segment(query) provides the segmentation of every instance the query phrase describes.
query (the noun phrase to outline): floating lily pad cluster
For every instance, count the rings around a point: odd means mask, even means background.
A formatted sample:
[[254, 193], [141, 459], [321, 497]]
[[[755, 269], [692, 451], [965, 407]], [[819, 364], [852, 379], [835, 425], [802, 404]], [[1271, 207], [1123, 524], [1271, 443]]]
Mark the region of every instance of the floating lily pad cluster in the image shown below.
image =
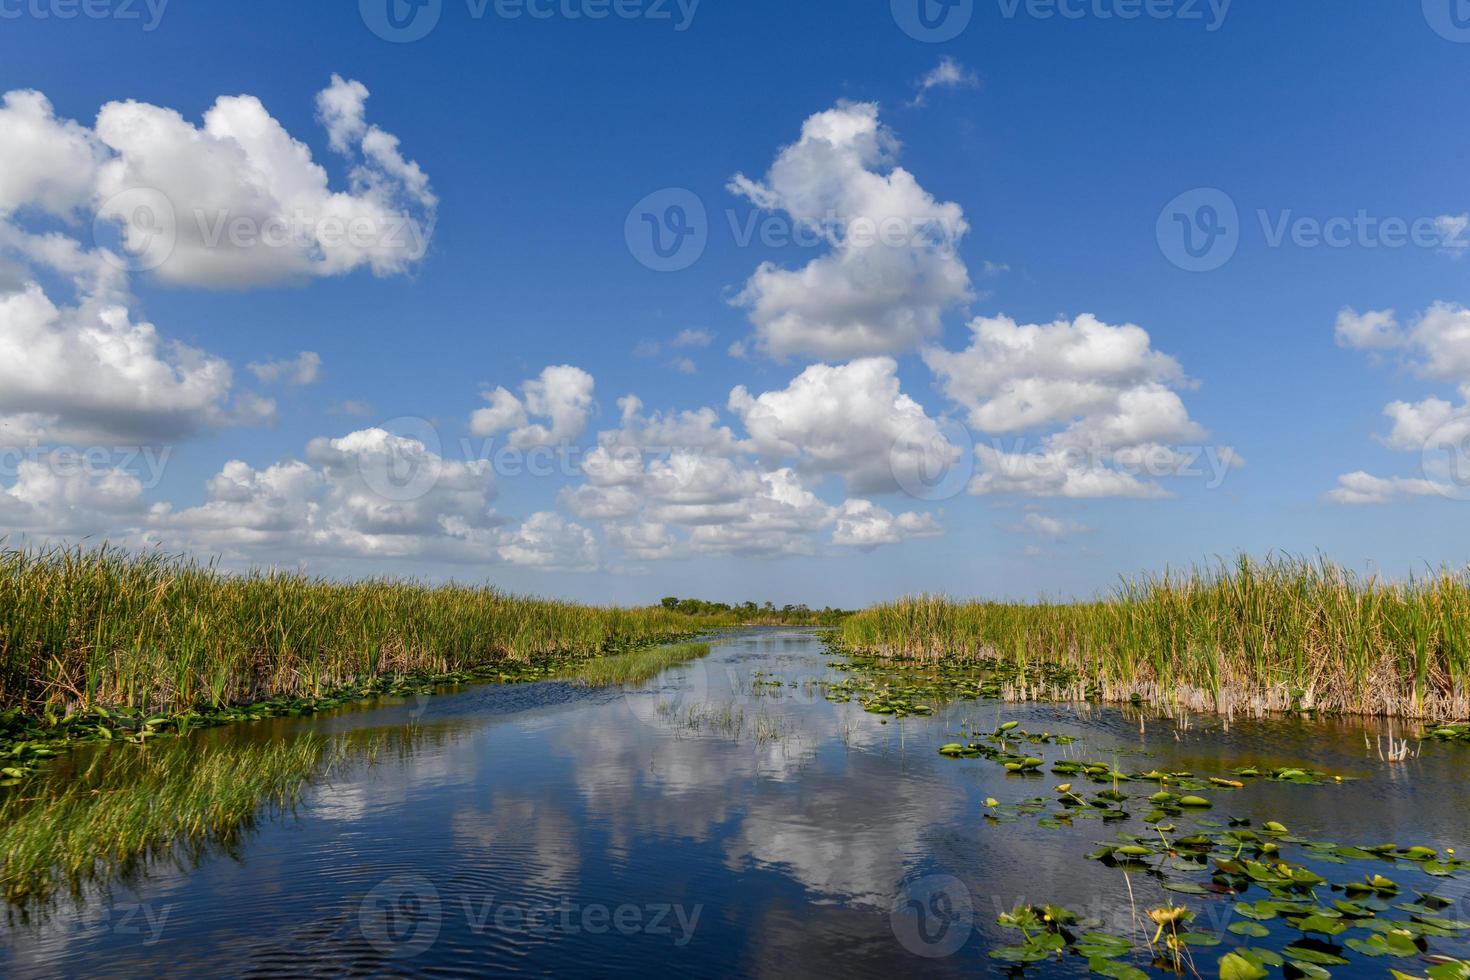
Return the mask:
[[[995, 661], [934, 663], [883, 659], [835, 648], [848, 659], [829, 662], [826, 666], [849, 676], [828, 686], [827, 699], [839, 704], [856, 699], [870, 712], [899, 714], [896, 702], [906, 701], [912, 704], [928, 704], [961, 700], [1002, 699], [1007, 687], [1023, 679], [1022, 668], [1014, 664]], [[1054, 665], [1027, 668], [1024, 677], [1032, 686], [1047, 689], [1074, 686], [1080, 676], [1072, 669]], [[1100, 690], [1092, 689], [1087, 692], [1089, 699], [1100, 700]]]
[[[1470, 924], [1445, 915], [1453, 903], [1430, 888], [1415, 892], [1412, 901], [1398, 879], [1406, 875], [1445, 879], [1470, 871], [1470, 862], [1427, 846], [1390, 844], [1345, 845], [1294, 836], [1282, 822], [1268, 820], [1257, 829], [1246, 819], [1213, 820], [1203, 816], [1213, 802], [1197, 793], [1211, 787], [1228, 793], [1253, 780], [1319, 784], [1339, 779], [1305, 767], [1233, 769], [1230, 778], [1154, 771], [1124, 775], [1101, 763], [1054, 763], [1050, 772], [1113, 784], [1111, 789], [1086, 795], [1069, 782], [1057, 786], [1055, 798], [1038, 797], [1010, 805], [987, 799], [990, 820], [1036, 817], [1040, 826], [1061, 827], [1081, 818], [1121, 821], [1137, 816], [1151, 827], [1144, 833], [1121, 832], [1086, 856], [1116, 870], [1150, 879], [1167, 894], [1233, 900], [1233, 922], [1226, 931], [1237, 944], [1218, 959], [1218, 975], [1229, 980], [1260, 980], [1279, 967], [1290, 977], [1328, 977], [1331, 967], [1353, 965], [1353, 956], [1411, 960], [1434, 980], [1470, 980], [1470, 965], [1431, 952], [1432, 939], [1470, 939]], [[1178, 971], [1193, 959], [1190, 949], [1222, 945], [1227, 936], [1188, 928], [1197, 915], [1186, 906], [1169, 904], [1146, 912], [1160, 930], [1144, 949], [1127, 938], [1104, 933], [1065, 910], [1049, 906], [1016, 910], [1000, 917], [1000, 926], [1022, 929], [1026, 941], [992, 952], [995, 959], [1024, 964], [1066, 955], [1084, 956], [1094, 974], [1135, 979], [1146, 974], [1121, 960], [1146, 952], [1153, 966]], [[1375, 862], [1366, 873], [1330, 878], [1305, 863], [1320, 866]], [[1158, 782], [1158, 790], [1125, 792], [1123, 787]], [[1174, 820], [1193, 822], [1192, 833], [1179, 833]], [[1020, 774], [1040, 773], [1041, 765], [1025, 765]], [[1295, 861], [1285, 856], [1287, 848], [1301, 852]], [[1415, 973], [1393, 970], [1396, 977], [1411, 977]]]
[[[1258, 768], [1244, 767], [1230, 770], [1231, 779], [1221, 776], [1198, 777], [1190, 772], [1165, 772], [1156, 770], [1128, 773], [1119, 770], [1114, 762], [1059, 760], [1049, 768], [1052, 774], [1085, 778], [1097, 783], [1155, 782], [1186, 790], [1242, 789], [1247, 778], [1306, 784], [1325, 782], [1342, 782], [1343, 778], [1303, 767]], [[1017, 752], [1026, 745], [1054, 744], [1068, 745], [1078, 741], [1074, 736], [1029, 732], [1019, 728], [1017, 721], [1002, 723], [994, 732], [976, 736], [970, 742], [953, 742], [942, 745], [938, 750], [941, 755], [954, 759], [983, 758], [995, 762], [1015, 774], [1041, 776], [1044, 760], [1031, 754]], [[1206, 799], [1192, 795], [1181, 795], [1162, 791], [1149, 798], [1158, 810], [1172, 805], [1205, 808], [1210, 805]], [[1079, 799], [1073, 794], [1064, 794], [1067, 799]]]
[[[1347, 849], [1331, 843], [1300, 841], [1278, 824], [1259, 833], [1240, 829], [1214, 834], [1199, 833], [1172, 839], [1122, 834], [1090, 855], [1112, 867], [1156, 878], [1169, 893], [1237, 899], [1231, 911], [1240, 918], [1225, 930], [1240, 943], [1220, 957], [1217, 970], [1222, 978], [1264, 978], [1272, 968], [1286, 968], [1287, 976], [1328, 977], [1330, 967], [1352, 965], [1351, 955], [1419, 961], [1434, 980], [1470, 977], [1466, 963], [1431, 953], [1430, 941], [1436, 938], [1464, 940], [1470, 924], [1444, 916], [1452, 902], [1431, 892], [1418, 892], [1412, 901], [1404, 900], [1399, 883], [1378, 872], [1335, 884], [1307, 867], [1280, 859], [1280, 843], [1299, 843], [1317, 860], [1332, 860], [1324, 855], [1365, 853], [1384, 861], [1447, 876], [1470, 867], [1465, 862], [1445, 862], [1430, 848], [1389, 845]], [[1146, 944], [1096, 929], [1101, 925], [1054, 906], [1021, 908], [1000, 916], [999, 925], [1023, 931], [1025, 942], [992, 951], [994, 960], [1032, 964], [1063, 955], [1085, 956], [1092, 972], [1105, 976], [1136, 978], [1146, 974], [1121, 960], [1145, 953], [1153, 966], [1176, 972], [1191, 959], [1188, 949], [1222, 946], [1224, 935], [1186, 928], [1198, 919], [1194, 911], [1173, 903], [1144, 912], [1159, 929]], [[1209, 884], [1178, 880], [1180, 875], [1209, 876]], [[1260, 889], [1270, 896], [1246, 900], [1251, 889]], [[1392, 970], [1400, 978], [1414, 974]]]
[[757, 670], [753, 675], [751, 684], [752, 690], [756, 693], [760, 693], [761, 689], [778, 689], [798, 686], [793, 682], [789, 682], [778, 676], [771, 676]]
[[1069, 745], [1076, 741], [1075, 737], [1067, 735], [1054, 735], [1048, 732], [1032, 733], [1019, 729], [1017, 722], [1007, 722], [998, 727], [994, 732], [985, 734], [969, 733], [973, 741], [948, 743], [940, 747], [939, 753], [949, 758], [985, 758], [1003, 766], [1011, 773], [1039, 774], [1045, 760], [1027, 753], [1012, 752], [1012, 747], [1021, 748], [1025, 745], [1039, 745], [1046, 744]]
[[1470, 743], [1470, 723], [1438, 726], [1424, 731], [1421, 735], [1422, 740]]
[[[1148, 973], [1122, 960], [1139, 952], [1139, 946], [1132, 939], [1100, 930], [1103, 923], [1094, 919], [1084, 919], [1068, 909], [1054, 905], [1020, 906], [998, 917], [997, 925], [1021, 933], [1022, 942], [992, 950], [988, 955], [992, 959], [1021, 966], [1049, 961], [1068, 955], [1084, 957], [1093, 973], [1122, 980], [1146, 980]], [[1204, 934], [1177, 931], [1179, 926], [1193, 920], [1194, 914], [1184, 907], [1163, 907], [1146, 913], [1160, 928], [1147, 947], [1153, 951], [1166, 928], [1170, 930], [1169, 944], [1204, 945], [1218, 943], [1218, 939]], [[1162, 964], [1172, 969], [1173, 964]]]
[[452, 673], [399, 675], [376, 678], [334, 689], [316, 698], [279, 697], [242, 706], [202, 709], [175, 715], [156, 714], [138, 707], [98, 707], [61, 717], [30, 718], [14, 708], [0, 714], [0, 787], [12, 786], [50, 760], [81, 744], [105, 742], [144, 743], [152, 739], [183, 734], [195, 729], [271, 718], [306, 716], [378, 697], [407, 697], [432, 694], [447, 686], [476, 682], [525, 683], [554, 679], [574, 660], [545, 658], [531, 662], [509, 662]]
[[[999, 925], [1023, 933], [1023, 942], [991, 952], [992, 958], [1022, 966], [1070, 955], [1084, 957], [1093, 973], [1132, 980], [1148, 975], [1127, 961], [1146, 951], [1149, 965], [1183, 973], [1186, 958], [1199, 973], [1210, 974], [1208, 964], [1194, 964], [1191, 949], [1230, 945], [1216, 961], [1217, 974], [1227, 980], [1261, 980], [1277, 969], [1289, 977], [1329, 977], [1333, 967], [1353, 964], [1355, 957], [1406, 961], [1388, 972], [1399, 978], [1428, 977], [1432, 980], [1470, 980], [1470, 964], [1430, 952], [1432, 939], [1466, 939], [1470, 924], [1443, 915], [1452, 903], [1428, 889], [1405, 901], [1394, 876], [1415, 875], [1429, 882], [1470, 872], [1470, 863], [1427, 847], [1390, 844], [1346, 845], [1294, 837], [1281, 822], [1269, 821], [1256, 830], [1244, 819], [1209, 820], [1217, 795], [1238, 792], [1255, 782], [1332, 786], [1351, 779], [1303, 766], [1235, 768], [1219, 774], [1159, 771], [1123, 772], [1116, 762], [1057, 760], [1048, 765], [1034, 746], [1072, 740], [1063, 736], [1027, 732], [1011, 721], [989, 733], [967, 733], [937, 748], [940, 755], [953, 760], [985, 759], [1020, 781], [1060, 776], [1054, 795], [1009, 803], [986, 799], [987, 820], [1001, 823], [1029, 817], [1043, 827], [1062, 828], [1088, 818], [1110, 823], [1138, 819], [1151, 828], [1144, 834], [1121, 833], [1088, 856], [1110, 867], [1152, 878], [1166, 894], [1233, 900], [1238, 920], [1219, 935], [1193, 928], [1197, 913], [1182, 904], [1141, 910], [1159, 929], [1146, 949], [1056, 906], [1022, 907], [999, 917]], [[1001, 699], [1006, 686], [1018, 680], [1019, 668], [1002, 662], [929, 664], [852, 656], [849, 662], [828, 665], [851, 675], [828, 689], [829, 701], [859, 700], [869, 712], [899, 715], [918, 713], [911, 708], [956, 700]], [[1378, 869], [1332, 881], [1302, 862], [1317, 866], [1377, 862]], [[1421, 735], [1425, 740], [1470, 742], [1470, 723], [1430, 727]], [[1040, 676], [1029, 667], [1026, 679], [1034, 691], [1076, 683], [1076, 676]], [[1300, 849], [1297, 862], [1286, 859], [1284, 849]], [[1180, 834], [1176, 823], [1190, 823], [1192, 832]]]

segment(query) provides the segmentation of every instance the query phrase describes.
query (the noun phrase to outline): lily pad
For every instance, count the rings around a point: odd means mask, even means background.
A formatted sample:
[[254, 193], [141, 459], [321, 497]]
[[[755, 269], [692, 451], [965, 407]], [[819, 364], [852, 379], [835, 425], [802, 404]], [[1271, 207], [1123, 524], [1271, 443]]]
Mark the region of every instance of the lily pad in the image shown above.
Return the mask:
[[1236, 935], [1254, 938], [1264, 938], [1270, 934], [1270, 930], [1256, 922], [1250, 921], [1236, 922], [1229, 926], [1229, 931]]
[[1243, 951], [1234, 951], [1224, 955], [1219, 962], [1219, 977], [1223, 980], [1262, 980], [1269, 975], [1263, 964]]

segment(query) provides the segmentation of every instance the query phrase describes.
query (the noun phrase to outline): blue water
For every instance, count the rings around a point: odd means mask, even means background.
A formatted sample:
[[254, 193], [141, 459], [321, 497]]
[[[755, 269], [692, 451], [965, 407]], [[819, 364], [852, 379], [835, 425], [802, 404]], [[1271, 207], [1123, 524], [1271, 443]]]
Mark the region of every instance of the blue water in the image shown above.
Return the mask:
[[[1049, 794], [1056, 778], [1017, 780], [985, 760], [946, 760], [934, 751], [956, 731], [990, 729], [1002, 714], [1029, 729], [1081, 735], [1078, 745], [1045, 748], [1046, 757], [1115, 760], [1123, 770], [1159, 767], [1218, 773], [1233, 765], [1303, 763], [1364, 778], [1327, 786], [1255, 785], [1230, 797], [1229, 815], [1287, 822], [1296, 834], [1348, 843], [1463, 845], [1470, 791], [1462, 777], [1467, 749], [1433, 745], [1418, 759], [1390, 766], [1353, 724], [1149, 720], [1099, 707], [955, 704], [931, 717], [883, 720], [853, 704], [828, 703], [818, 682], [840, 678], [815, 632], [753, 629], [719, 639], [711, 656], [634, 690], [592, 691], [565, 684], [486, 686], [323, 717], [214, 730], [203, 737], [231, 740], [380, 729], [389, 739], [373, 760], [359, 759], [308, 789], [293, 813], [267, 817], [230, 850], [193, 863], [157, 862], [142, 876], [0, 928], [0, 972], [13, 976], [445, 976], [521, 973], [563, 976], [816, 976], [969, 975], [1004, 971], [986, 953], [1019, 937], [996, 926], [996, 915], [1022, 902], [1062, 904], [1127, 932], [1133, 907], [1180, 899], [1135, 875], [1131, 902], [1123, 873], [1082, 857], [1118, 829], [1095, 821], [1049, 830], [1030, 820], [991, 824], [983, 802]], [[1192, 898], [1210, 931], [1229, 923], [1229, 901]], [[1412, 961], [1365, 960], [1337, 975], [1386, 976], [1386, 965], [1422, 973]], [[1032, 975], [1086, 974], [1086, 962], [1077, 958], [1030, 968]], [[1220, 948], [1196, 952], [1200, 973], [1213, 977]], [[1465, 944], [1438, 939], [1435, 950], [1467, 955]]]

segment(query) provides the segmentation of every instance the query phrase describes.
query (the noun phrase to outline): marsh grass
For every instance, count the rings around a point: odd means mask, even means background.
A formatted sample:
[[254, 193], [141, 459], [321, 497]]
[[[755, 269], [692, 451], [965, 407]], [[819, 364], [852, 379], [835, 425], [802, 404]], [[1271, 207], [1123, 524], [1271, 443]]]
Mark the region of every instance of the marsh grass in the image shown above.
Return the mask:
[[312, 735], [291, 740], [249, 745], [197, 745], [175, 742], [142, 750], [99, 751], [70, 778], [36, 781], [25, 792], [0, 795], [0, 892], [11, 905], [27, 908], [43, 905], [64, 891], [79, 897], [85, 887], [127, 877], [162, 859], [196, 861], [212, 849], [230, 850], [263, 814], [290, 808], [309, 781], [329, 765], [329, 743]]
[[733, 702], [681, 704], [676, 702], [666, 701], [658, 704], [656, 709], [661, 719], [681, 733], [692, 735], [708, 734], [739, 742], [747, 732], [753, 745], [760, 747], [782, 743], [794, 735], [795, 727], [789, 718], [768, 713], [763, 709], [752, 717], [748, 716], [744, 708]]
[[[1447, 571], [1400, 583], [1362, 577], [1329, 562], [1284, 558], [1256, 561], [1245, 558], [1124, 584], [1106, 601], [1066, 605], [963, 602], [927, 595], [869, 608], [842, 622], [839, 641], [848, 649], [892, 658], [1002, 664], [1010, 675], [1007, 696], [1133, 701], [1221, 714], [1318, 711], [1383, 717], [1461, 719], [1470, 714], [1470, 577]], [[1054, 681], [1057, 667], [1068, 679], [1063, 686]]]
[[90, 550], [0, 550], [0, 709], [17, 708], [34, 715], [116, 705], [164, 714], [250, 703], [274, 697], [319, 697], [335, 689], [384, 675], [441, 675], [491, 663], [551, 656], [583, 657], [610, 654], [681, 639], [729, 621], [729, 617], [696, 617], [659, 608], [593, 608], [566, 602], [508, 596], [492, 588], [381, 580], [341, 583], [278, 571], [229, 576], [213, 566], [160, 554], [134, 555], [102, 547]]
[[709, 655], [710, 645], [699, 643], [684, 643], [663, 646], [590, 660], [576, 668], [569, 676], [576, 681], [590, 687], [606, 687], [643, 683], [670, 668]]

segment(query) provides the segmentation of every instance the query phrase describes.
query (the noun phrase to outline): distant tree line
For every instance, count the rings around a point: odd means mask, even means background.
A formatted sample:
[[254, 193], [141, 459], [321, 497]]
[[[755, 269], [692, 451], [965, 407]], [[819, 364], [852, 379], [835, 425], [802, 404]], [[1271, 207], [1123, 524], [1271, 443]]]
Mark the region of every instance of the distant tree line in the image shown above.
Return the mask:
[[789, 625], [835, 625], [852, 612], [827, 606], [817, 611], [804, 604], [788, 604], [778, 607], [772, 602], [757, 603], [753, 601], [733, 604], [670, 596], [662, 599], [660, 605], [667, 610], [691, 616], [732, 615], [747, 623]]

